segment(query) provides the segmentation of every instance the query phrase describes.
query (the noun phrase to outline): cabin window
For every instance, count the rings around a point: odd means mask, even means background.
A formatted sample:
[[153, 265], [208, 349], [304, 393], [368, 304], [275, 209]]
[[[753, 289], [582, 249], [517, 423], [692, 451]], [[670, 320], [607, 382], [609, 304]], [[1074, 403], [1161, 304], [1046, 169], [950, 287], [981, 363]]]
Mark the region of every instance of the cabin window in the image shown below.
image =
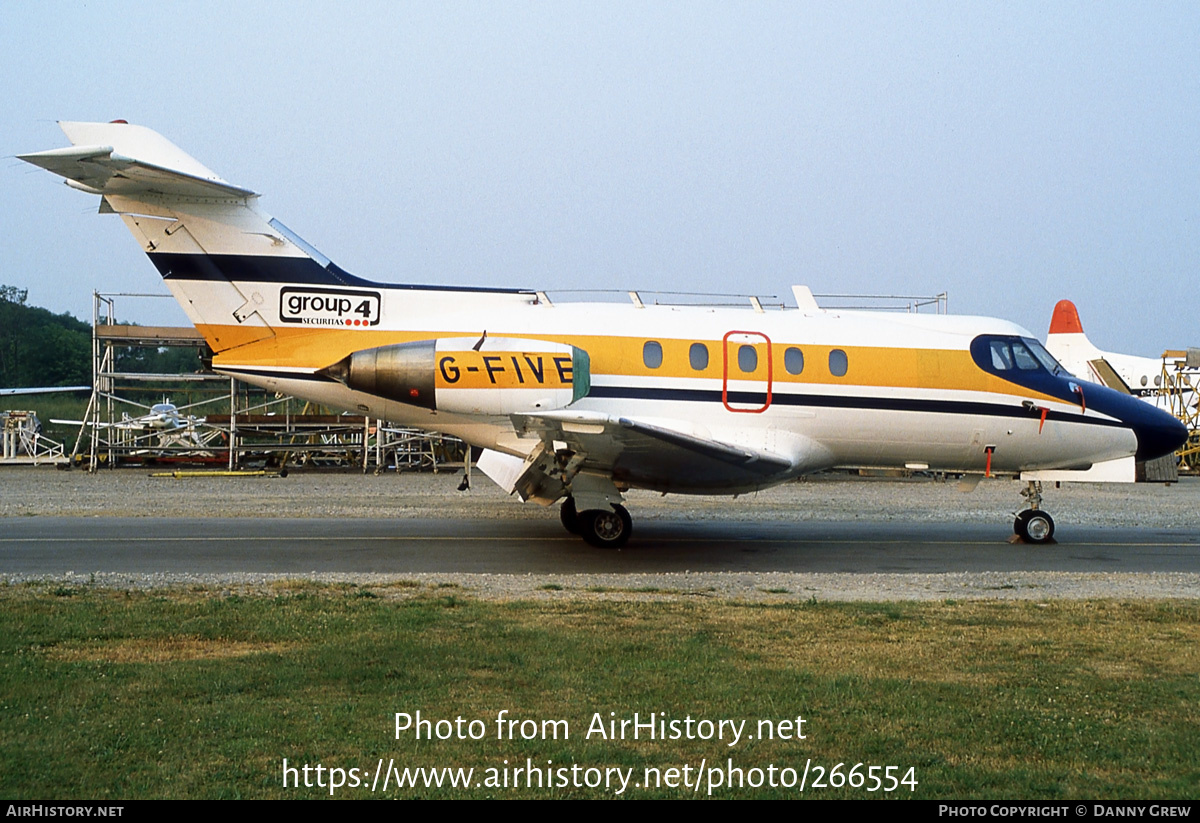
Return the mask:
[[750, 345], [743, 345], [739, 347], [737, 359], [740, 370], [745, 373], [752, 373], [757, 369], [758, 363], [758, 354], [754, 347]]
[[706, 345], [702, 343], [692, 343], [689, 349], [689, 361], [692, 369], [698, 371], [703, 371], [708, 367], [709, 361], [709, 353]]
[[794, 347], [790, 347], [785, 350], [784, 363], [787, 374], [798, 375], [803, 372], [804, 364], [804, 358], [801, 350]]
[[830, 352], [828, 361], [830, 374], [838, 378], [844, 376], [848, 370], [848, 360], [846, 352], [840, 349], [835, 349]]
[[643, 360], [644, 364], [647, 368], [654, 369], [661, 367], [663, 360], [663, 351], [660, 343], [656, 341], [647, 341], [643, 347]]

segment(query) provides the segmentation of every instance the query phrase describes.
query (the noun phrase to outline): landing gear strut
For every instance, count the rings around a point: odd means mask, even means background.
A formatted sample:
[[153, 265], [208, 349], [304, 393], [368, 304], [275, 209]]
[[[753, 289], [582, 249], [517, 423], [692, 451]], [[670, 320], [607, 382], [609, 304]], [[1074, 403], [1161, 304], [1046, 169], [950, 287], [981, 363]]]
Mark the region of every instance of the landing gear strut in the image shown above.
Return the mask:
[[1014, 533], [1025, 542], [1032, 544], [1043, 544], [1051, 541], [1054, 533], [1054, 522], [1050, 515], [1040, 509], [1042, 501], [1040, 481], [1029, 481], [1026, 489], [1022, 490], [1021, 495], [1026, 498], [1029, 508], [1019, 513], [1016, 517], [1014, 524]]

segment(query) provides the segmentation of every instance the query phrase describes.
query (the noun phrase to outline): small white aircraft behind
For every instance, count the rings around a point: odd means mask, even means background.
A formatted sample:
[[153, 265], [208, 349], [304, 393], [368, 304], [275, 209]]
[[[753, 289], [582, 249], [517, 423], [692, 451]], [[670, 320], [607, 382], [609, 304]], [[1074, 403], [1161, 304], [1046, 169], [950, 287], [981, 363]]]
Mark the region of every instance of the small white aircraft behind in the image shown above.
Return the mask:
[[162, 430], [173, 430], [193, 428], [197, 425], [205, 422], [205, 418], [182, 414], [176, 405], [168, 401], [152, 405], [147, 414], [134, 418], [130, 418], [131, 422], [146, 428]]
[[203, 447], [205, 443], [196, 427], [205, 423], [206, 418], [183, 414], [174, 403], [164, 399], [164, 402], [152, 405], [146, 414], [134, 416], [124, 413], [120, 421], [95, 423], [82, 420], [52, 419], [51, 423], [63, 425], [84, 426], [94, 426], [105, 429], [116, 429], [132, 433], [155, 434], [158, 447], [183, 446], [191, 448]]
[[[205, 418], [182, 414], [175, 404], [165, 400], [164, 402], [152, 405], [145, 415], [132, 416], [126, 413], [119, 422], [96, 424], [106, 427], [136, 430], [157, 430], [170, 431], [193, 428], [197, 425], [205, 423]], [[90, 425], [89, 421], [54, 419], [52, 423], [78, 425]]]
[[1013, 530], [1031, 543], [1051, 540], [1054, 520], [1041, 508], [1040, 481], [1066, 472], [1088, 480], [1092, 470], [1133, 480], [1133, 461], [1171, 453], [1187, 435], [1175, 418], [1127, 395], [1074, 379], [1025, 328], [999, 319], [820, 310], [807, 287], [792, 287], [798, 309], [766, 310], [752, 298], [744, 309], [633, 304], [551, 303], [543, 291], [376, 283], [347, 273], [260, 209], [258, 193], [225, 181], [152, 130], [120, 122], [59, 124], [73, 145], [20, 157], [65, 178], [70, 187], [100, 197], [100, 212], [119, 214], [214, 352], [213, 369], [252, 384], [402, 425], [445, 433], [485, 449], [478, 466], [508, 491], [546, 506], [560, 500], [563, 525], [596, 546], [622, 546], [633, 529], [622, 495], [629, 488], [692, 494], [737, 494], [769, 487], [804, 474], [837, 467], [899, 468], [1023, 477], [1029, 508], [1017, 515]]

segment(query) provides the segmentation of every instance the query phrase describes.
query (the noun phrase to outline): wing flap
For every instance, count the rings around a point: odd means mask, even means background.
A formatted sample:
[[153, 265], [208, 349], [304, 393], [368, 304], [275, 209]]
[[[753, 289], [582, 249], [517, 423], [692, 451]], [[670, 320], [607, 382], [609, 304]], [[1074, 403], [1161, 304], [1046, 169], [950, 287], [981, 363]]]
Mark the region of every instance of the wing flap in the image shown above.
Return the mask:
[[791, 468], [791, 461], [781, 456], [748, 449], [711, 439], [704, 439], [677, 431], [627, 418], [620, 418], [618, 422], [624, 429], [637, 435], [648, 437], [698, 455], [703, 458], [741, 467], [766, 475], [773, 475]]
[[560, 412], [512, 415], [518, 433], [538, 436], [556, 453], [570, 452], [583, 458], [575, 463], [583, 470], [608, 474], [619, 483], [665, 491], [702, 491], [711, 489], [756, 488], [773, 484], [794, 473], [794, 462], [784, 455], [728, 443], [685, 431], [687, 424], [681, 421], [677, 428], [663, 425], [664, 421], [649, 422], [625, 417], [617, 418], [599, 413], [566, 411]]

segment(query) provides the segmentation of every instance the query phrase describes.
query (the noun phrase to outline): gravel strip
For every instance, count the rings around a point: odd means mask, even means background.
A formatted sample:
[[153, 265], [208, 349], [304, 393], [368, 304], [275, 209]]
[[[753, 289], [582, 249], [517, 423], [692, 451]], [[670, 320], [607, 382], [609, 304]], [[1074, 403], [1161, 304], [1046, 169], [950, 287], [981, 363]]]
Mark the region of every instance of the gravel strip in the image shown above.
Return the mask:
[[707, 573], [538, 575], [490, 574], [264, 574], [260, 573], [196, 574], [140, 574], [106, 573], [35, 576], [15, 575], [5, 578], [4, 585], [30, 583], [52, 589], [90, 587], [124, 590], [209, 590], [219, 596], [279, 595], [312, 583], [334, 586], [349, 584], [385, 599], [402, 599], [424, 595], [467, 596], [490, 601], [529, 600], [730, 600], [765, 603], [852, 601], [1065, 600], [1104, 599], [1195, 599], [1200, 597], [1200, 574], [1085, 574], [1042, 572], [990, 572], [982, 573], [909, 574]]

